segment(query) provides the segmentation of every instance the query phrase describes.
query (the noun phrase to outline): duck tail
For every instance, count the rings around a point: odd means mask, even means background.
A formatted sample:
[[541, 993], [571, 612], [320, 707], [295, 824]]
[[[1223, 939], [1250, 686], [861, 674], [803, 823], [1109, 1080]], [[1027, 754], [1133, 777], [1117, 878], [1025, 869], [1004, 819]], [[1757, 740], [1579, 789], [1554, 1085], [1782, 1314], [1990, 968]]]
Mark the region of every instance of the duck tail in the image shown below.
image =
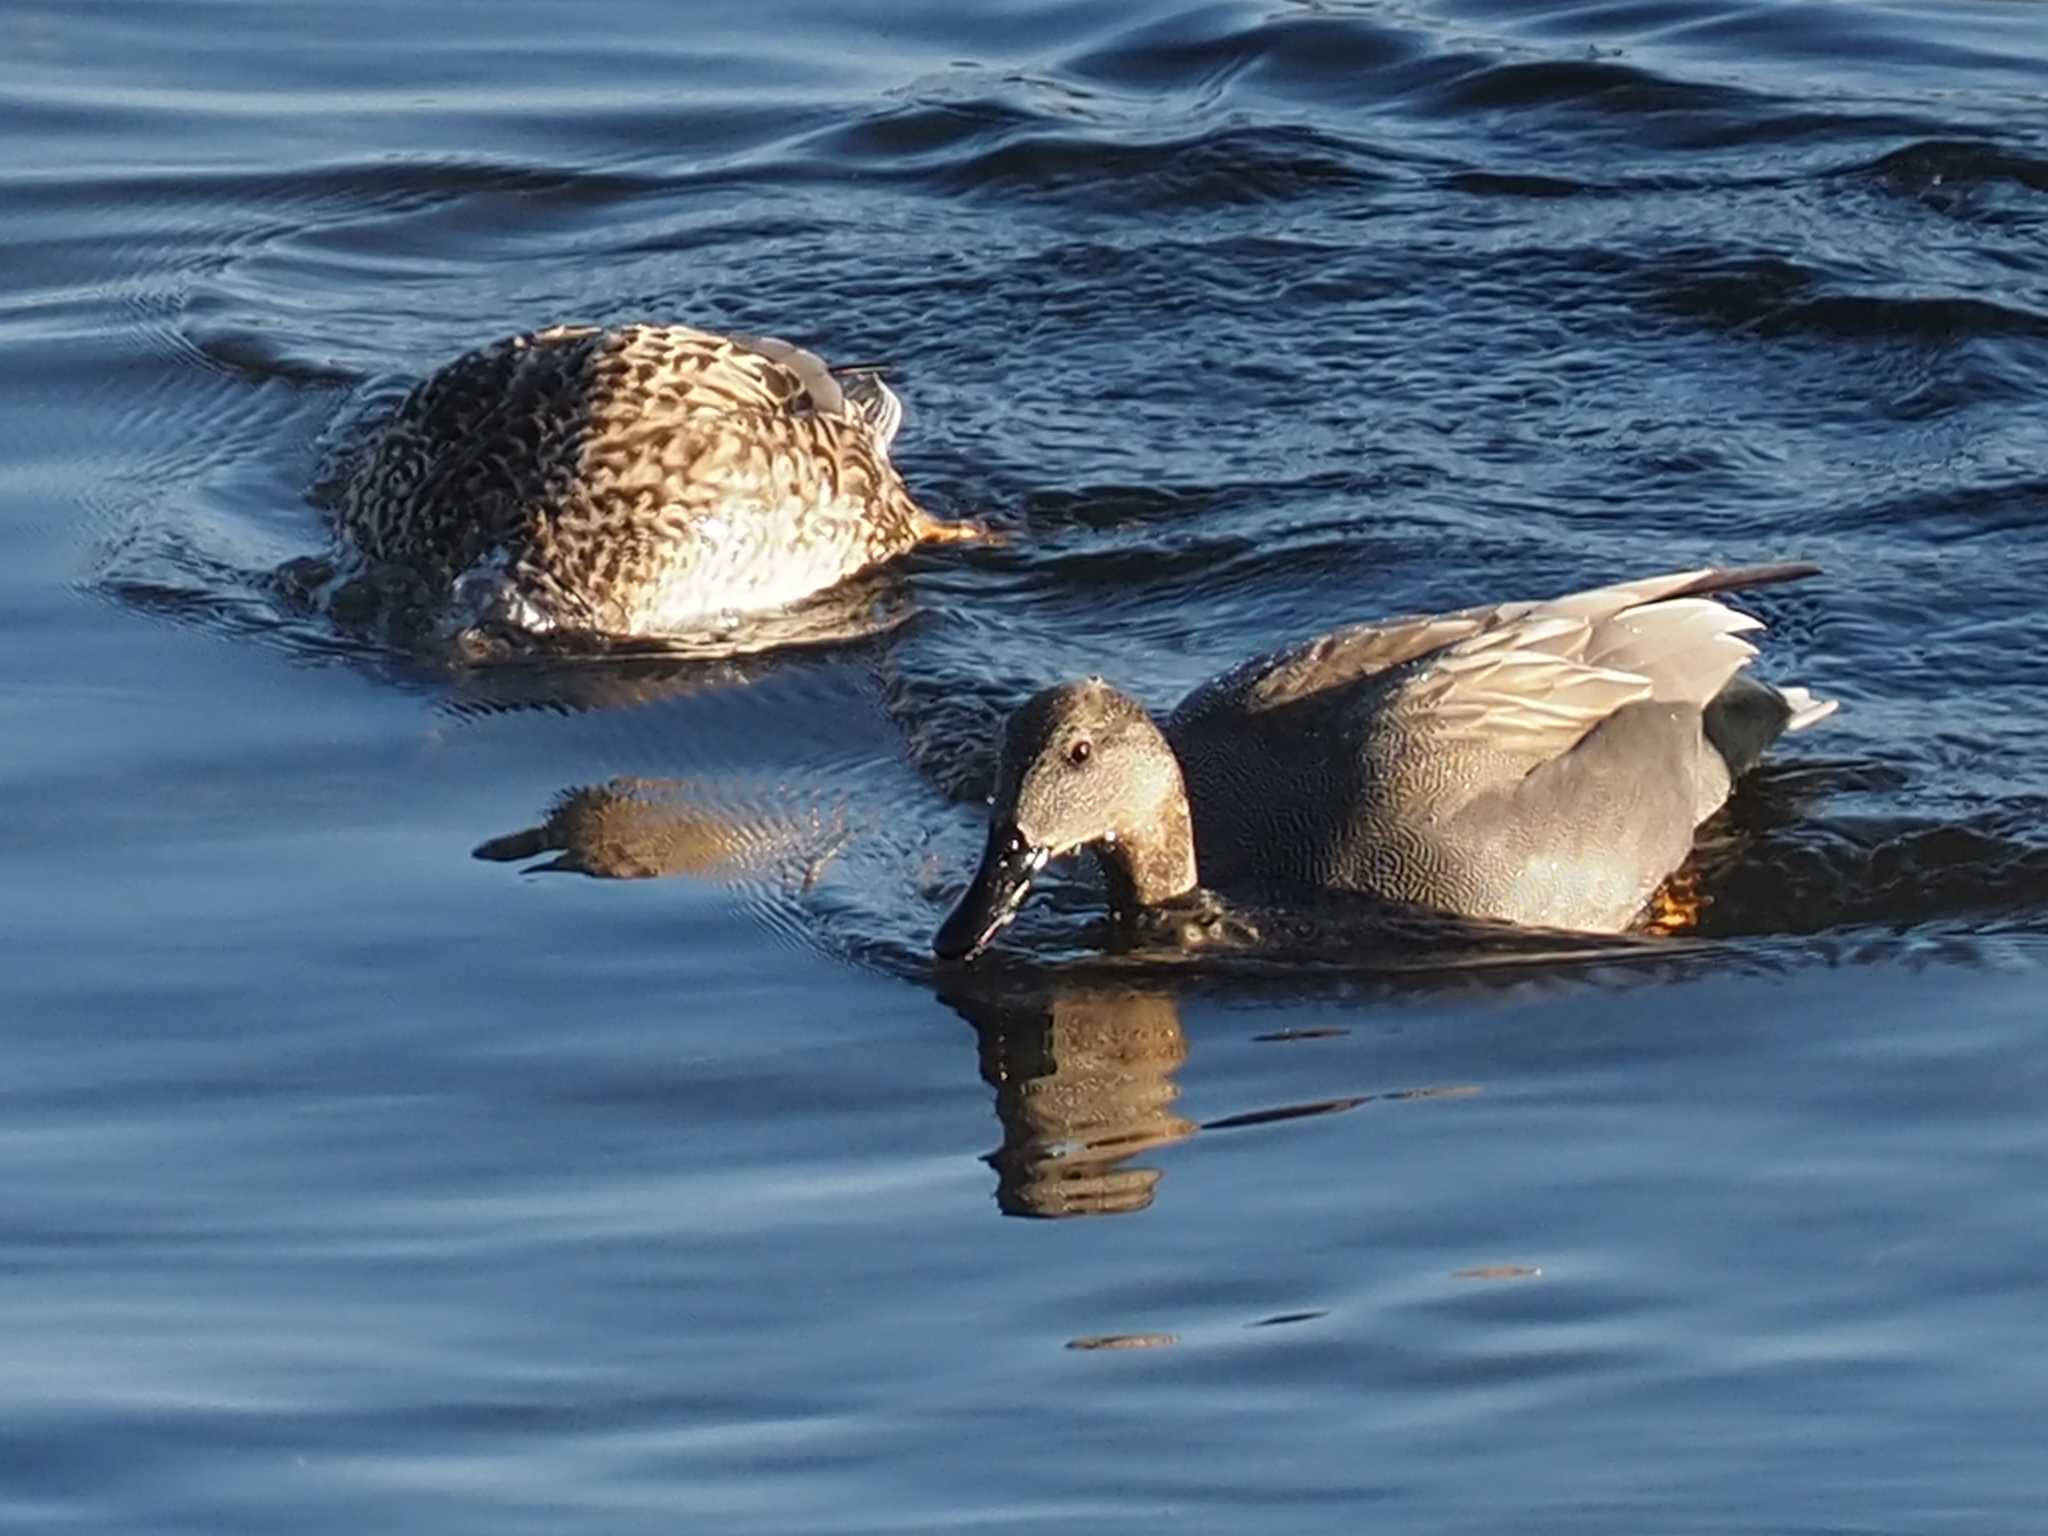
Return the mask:
[[1810, 562], [1781, 562], [1740, 567], [1710, 568], [1697, 572], [1685, 584], [1659, 595], [1659, 599], [1710, 595], [1732, 590], [1784, 583], [1821, 574], [1822, 567]]
[[1755, 766], [1772, 743], [1784, 732], [1801, 730], [1835, 712], [1838, 701], [1817, 698], [1805, 687], [1774, 685], [1737, 672], [1705, 708], [1701, 724], [1707, 740], [1721, 755], [1732, 777], [1739, 777]]
[[1802, 730], [1835, 713], [1841, 705], [1836, 699], [1818, 698], [1803, 686], [1783, 685], [1777, 689], [1790, 713], [1783, 728], [1788, 732]]

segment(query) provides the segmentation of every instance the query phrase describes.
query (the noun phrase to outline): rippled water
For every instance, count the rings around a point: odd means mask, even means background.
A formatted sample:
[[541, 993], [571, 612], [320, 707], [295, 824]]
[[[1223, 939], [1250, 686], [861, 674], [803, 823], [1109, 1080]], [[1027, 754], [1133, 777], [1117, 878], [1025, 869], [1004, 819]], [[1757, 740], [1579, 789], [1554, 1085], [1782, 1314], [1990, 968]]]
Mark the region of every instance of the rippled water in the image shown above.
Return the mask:
[[[6, 783], [0, 1223], [0, 1519], [24, 1529], [188, 1531], [1174, 1530], [1993, 1531], [2039, 1518], [2043, 1257], [2048, 646], [2048, 11], [2033, 3], [1260, 4], [540, 7], [14, 4], [0, 18], [7, 263], [0, 270], [0, 772]], [[993, 723], [1043, 681], [1100, 670], [1159, 706], [1240, 655], [1335, 623], [1706, 562], [1815, 558], [1820, 580], [1758, 593], [1767, 673], [1846, 700], [1842, 715], [1787, 743], [1702, 849], [1703, 933], [1647, 952], [1517, 958], [1358, 952], [1344, 966], [1233, 968], [1106, 953], [1085, 880], [1057, 881], [985, 968], [935, 973], [925, 943], [975, 859]], [[278, 603], [262, 573], [323, 543], [317, 487], [412, 378], [479, 341], [552, 320], [651, 318], [777, 333], [891, 367], [911, 413], [898, 453], [920, 496], [1004, 531], [1000, 546], [928, 553], [851, 594], [852, 641], [829, 606], [768, 654], [449, 669], [358, 642]]]

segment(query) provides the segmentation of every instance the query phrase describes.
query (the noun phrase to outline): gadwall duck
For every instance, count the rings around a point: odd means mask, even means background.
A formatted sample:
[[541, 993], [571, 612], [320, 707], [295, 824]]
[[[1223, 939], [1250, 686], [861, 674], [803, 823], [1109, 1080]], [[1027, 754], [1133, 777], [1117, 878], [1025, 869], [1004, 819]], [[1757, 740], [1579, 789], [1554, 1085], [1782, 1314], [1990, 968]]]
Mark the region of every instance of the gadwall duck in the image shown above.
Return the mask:
[[1836, 703], [1739, 675], [1756, 651], [1741, 635], [1763, 627], [1709, 594], [1814, 575], [1817, 567], [1789, 564], [1668, 574], [1564, 596], [1354, 625], [1245, 663], [1195, 689], [1160, 727], [1137, 702], [1096, 678], [1042, 691], [1013, 715], [1002, 743], [985, 854], [972, 884], [932, 941], [941, 958], [972, 957], [1013, 917], [1048, 859], [1086, 846], [1097, 854], [1115, 911], [1130, 914], [1206, 889], [1226, 894], [1337, 889], [1462, 917], [1602, 932], [1628, 929], [1691, 850], [1695, 830], [1782, 731], [1804, 728], [1832, 712]]
[[460, 357], [415, 388], [342, 490], [337, 524], [344, 541], [372, 561], [405, 571], [447, 607], [450, 627], [494, 622], [524, 632], [653, 637], [698, 633], [792, 603], [925, 541], [975, 537], [979, 529], [930, 517], [916, 505], [888, 457], [903, 407], [872, 367], [834, 370], [813, 354], [778, 339], [722, 335], [683, 326], [635, 325], [609, 329], [568, 325], [510, 338]]

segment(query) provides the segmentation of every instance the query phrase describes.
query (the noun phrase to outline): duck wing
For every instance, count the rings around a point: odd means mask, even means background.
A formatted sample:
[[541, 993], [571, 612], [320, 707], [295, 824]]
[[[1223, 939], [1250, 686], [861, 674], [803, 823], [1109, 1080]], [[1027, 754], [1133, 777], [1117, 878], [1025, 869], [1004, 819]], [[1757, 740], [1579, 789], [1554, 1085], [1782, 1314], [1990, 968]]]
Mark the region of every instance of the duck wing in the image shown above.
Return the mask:
[[1677, 572], [1566, 595], [1344, 628], [1240, 668], [1191, 695], [1168, 725], [1188, 778], [1205, 878], [1273, 878], [1348, 888], [1478, 916], [1570, 927], [1621, 927], [1689, 848], [1695, 823], [1724, 800], [1737, 765], [1715, 736], [1718, 713], [1741, 713], [1741, 730], [1763, 740], [1824, 713], [1826, 707], [1753, 684], [1758, 709], [1709, 710], [1756, 650], [1744, 637], [1758, 622], [1714, 600], [1715, 593], [1810, 575], [1811, 565], [1779, 565]]
[[1493, 753], [1534, 765], [1571, 749], [1594, 728], [1628, 704], [1650, 701], [1705, 709], [1757, 651], [1743, 636], [1762, 627], [1761, 622], [1715, 601], [1711, 593], [1801, 578], [1818, 570], [1808, 564], [1687, 571], [1608, 586], [1547, 601], [1512, 603], [1458, 615], [1475, 629], [1407, 662], [1407, 674], [1376, 703], [1384, 727], [1408, 729], [1442, 743], [1483, 744]]
[[759, 409], [793, 415], [821, 415], [865, 423], [885, 453], [893, 443], [904, 417], [901, 401], [883, 380], [884, 367], [876, 363], [833, 366], [814, 353], [778, 337], [738, 334], [728, 337], [681, 327], [650, 327], [674, 351], [671, 364], [694, 409]]
[[721, 345], [707, 353], [701, 365], [706, 384], [714, 382], [740, 396], [753, 390], [774, 408], [831, 415], [849, 415], [848, 400], [837, 375], [821, 357], [784, 339], [770, 336], [735, 335], [729, 338], [698, 332], [698, 336]]
[[1761, 624], [1713, 599], [1720, 591], [1804, 577], [1813, 567], [1790, 565], [1687, 572], [1612, 586], [1504, 613], [1481, 631], [1411, 663], [1385, 690], [1358, 700], [1364, 814], [1349, 853], [1380, 879], [1400, 877], [1431, 903], [1520, 922], [1605, 930], [1624, 927], [1691, 850], [1695, 826], [1725, 801], [1737, 774], [1782, 729], [1819, 718], [1829, 707], [1755, 683], [1730, 688], [1757, 650], [1745, 637]]
[[[1196, 690], [1181, 708], [1209, 708], [1230, 697], [1247, 713], [1282, 708], [1366, 682], [1431, 657], [1410, 679], [1418, 703], [1435, 701], [1464, 714], [1486, 699], [1512, 715], [1521, 701], [1576, 692], [1582, 709], [1608, 691], [1618, 698], [1638, 685], [1578, 676], [1581, 672], [1635, 674], [1663, 697], [1684, 697], [1733, 653], [1712, 644], [1715, 636], [1759, 628], [1759, 622], [1705, 598], [1709, 593], [1792, 580], [1816, 573], [1818, 566], [1791, 563], [1737, 568], [1710, 568], [1656, 576], [1539, 601], [1512, 601], [1433, 615], [1410, 615], [1346, 626], [1286, 650], [1253, 659]], [[1654, 617], [1643, 612], [1652, 603], [1663, 607]], [[1744, 660], [1753, 649], [1738, 642]]]

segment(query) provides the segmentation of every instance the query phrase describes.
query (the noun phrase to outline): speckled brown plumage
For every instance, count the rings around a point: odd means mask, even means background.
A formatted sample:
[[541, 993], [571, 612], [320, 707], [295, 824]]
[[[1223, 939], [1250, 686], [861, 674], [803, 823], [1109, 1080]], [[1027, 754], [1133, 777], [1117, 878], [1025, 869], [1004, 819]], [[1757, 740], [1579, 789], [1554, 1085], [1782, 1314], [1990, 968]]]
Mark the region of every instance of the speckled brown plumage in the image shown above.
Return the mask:
[[915, 504], [887, 456], [901, 405], [872, 375], [841, 379], [814, 355], [775, 339], [722, 336], [682, 326], [637, 325], [610, 329], [568, 325], [508, 339], [458, 358], [416, 387], [344, 487], [337, 520], [342, 538], [371, 561], [408, 570], [431, 592], [445, 593], [451, 624], [493, 621], [527, 631], [655, 636], [702, 632], [738, 615], [782, 607], [929, 539], [970, 536], [973, 529], [932, 519]]

